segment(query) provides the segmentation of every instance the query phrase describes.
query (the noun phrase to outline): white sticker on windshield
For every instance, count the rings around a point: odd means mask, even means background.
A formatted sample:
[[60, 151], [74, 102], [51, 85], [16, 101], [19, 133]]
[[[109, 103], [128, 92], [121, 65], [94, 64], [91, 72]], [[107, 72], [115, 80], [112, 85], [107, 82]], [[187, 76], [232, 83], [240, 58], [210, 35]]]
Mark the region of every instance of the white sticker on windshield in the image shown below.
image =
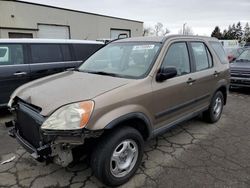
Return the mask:
[[138, 46], [134, 46], [133, 49], [134, 50], [146, 50], [153, 49], [155, 45], [136, 45]]

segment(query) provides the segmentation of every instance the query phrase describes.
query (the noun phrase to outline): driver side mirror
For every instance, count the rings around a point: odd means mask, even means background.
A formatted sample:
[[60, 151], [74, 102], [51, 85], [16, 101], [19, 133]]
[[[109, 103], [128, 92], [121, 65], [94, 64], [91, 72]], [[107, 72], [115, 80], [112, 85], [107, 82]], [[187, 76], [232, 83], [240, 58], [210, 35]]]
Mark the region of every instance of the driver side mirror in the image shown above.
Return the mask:
[[166, 68], [160, 68], [156, 76], [156, 81], [161, 82], [162, 82], [168, 79], [175, 77], [177, 74], [177, 69], [174, 67], [168, 67]]

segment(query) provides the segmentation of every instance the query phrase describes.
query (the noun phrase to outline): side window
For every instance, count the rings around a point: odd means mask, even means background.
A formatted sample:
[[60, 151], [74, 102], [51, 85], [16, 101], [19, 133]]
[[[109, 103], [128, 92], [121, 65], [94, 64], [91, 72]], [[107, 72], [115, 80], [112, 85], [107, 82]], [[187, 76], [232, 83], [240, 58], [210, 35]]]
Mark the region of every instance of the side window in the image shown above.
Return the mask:
[[23, 48], [23, 46], [18, 44], [9, 44], [3, 45], [5, 44], [0, 44], [0, 66], [3, 65], [7, 65], [22, 64], [24, 63]]
[[216, 54], [220, 60], [221, 63], [223, 64], [227, 64], [228, 62], [228, 60], [225, 52], [223, 48], [221, 43], [219, 42], [209, 42], [211, 45]]
[[61, 46], [62, 52], [64, 59], [64, 61], [72, 61], [72, 57], [70, 51], [70, 46], [67, 44], [62, 44]]
[[61, 52], [60, 45], [58, 44], [31, 44], [31, 53], [32, 63], [39, 63], [54, 62], [58, 62], [63, 61], [63, 57]]
[[[196, 71], [199, 71], [207, 69], [211, 67], [211, 57], [210, 52], [208, 55], [208, 50], [204, 44], [205, 43], [199, 42], [191, 42], [191, 47], [193, 51], [196, 67]], [[210, 55], [210, 59], [209, 57]]]
[[167, 53], [163, 61], [163, 63], [162, 65], [164, 68], [169, 67], [175, 67], [177, 70], [178, 75], [184, 75], [190, 73], [190, 67], [189, 56], [187, 46], [185, 42], [179, 42], [172, 44], [169, 48]]
[[103, 45], [95, 44], [73, 44], [74, 52], [75, 52], [76, 60], [82, 60], [84, 61], [95, 52]]

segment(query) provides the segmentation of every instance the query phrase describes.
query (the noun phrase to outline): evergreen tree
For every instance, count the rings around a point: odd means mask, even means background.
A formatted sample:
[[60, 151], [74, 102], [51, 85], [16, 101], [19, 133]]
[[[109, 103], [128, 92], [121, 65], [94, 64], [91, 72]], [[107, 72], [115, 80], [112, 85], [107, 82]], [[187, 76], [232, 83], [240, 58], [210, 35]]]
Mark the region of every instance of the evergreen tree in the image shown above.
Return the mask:
[[240, 22], [238, 22], [235, 28], [235, 39], [237, 39], [240, 43], [243, 37], [243, 32], [242, 27]]
[[250, 28], [248, 23], [247, 22], [244, 28], [244, 32], [243, 39], [245, 41], [250, 41]]
[[229, 25], [227, 32], [224, 37], [226, 40], [234, 40], [235, 38], [235, 24], [231, 25], [233, 26]]
[[225, 28], [222, 34], [222, 38], [223, 40], [227, 40], [227, 32], [228, 32]]
[[246, 23], [246, 24], [243, 30], [241, 23], [241, 22], [236, 23], [238, 24], [233, 24], [228, 26], [228, 30], [226, 29], [221, 32], [219, 26], [216, 26], [212, 33], [211, 34], [212, 37], [215, 37], [219, 39], [228, 40], [239, 40], [237, 41], [242, 42], [242, 40], [246, 41], [250, 41], [250, 28], [249, 23]]
[[234, 23], [231, 28], [231, 30], [230, 35], [232, 40], [235, 39], [236, 39], [236, 27]]
[[222, 39], [222, 34], [219, 27], [217, 25], [211, 35], [211, 37], [216, 37], [218, 39]]

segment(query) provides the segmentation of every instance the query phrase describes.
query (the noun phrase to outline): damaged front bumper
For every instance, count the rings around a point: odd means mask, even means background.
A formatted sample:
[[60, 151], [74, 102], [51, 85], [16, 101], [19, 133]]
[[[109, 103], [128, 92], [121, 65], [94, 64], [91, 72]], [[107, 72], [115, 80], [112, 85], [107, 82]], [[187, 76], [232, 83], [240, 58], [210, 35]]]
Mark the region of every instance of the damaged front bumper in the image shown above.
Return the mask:
[[10, 129], [8, 135], [16, 139], [23, 148], [30, 153], [33, 158], [41, 162], [46, 161], [46, 163], [48, 163], [52, 162], [61, 166], [65, 167], [69, 165], [73, 160], [73, 158], [72, 149], [77, 147], [78, 146], [82, 146], [84, 143], [85, 139], [90, 138], [94, 138], [99, 137], [102, 133], [102, 131], [94, 131], [94, 132], [86, 130], [85, 133], [80, 133], [76, 135], [71, 135], [64, 133], [60, 135], [58, 132], [53, 132], [55, 133], [50, 132], [49, 134], [43, 133], [45, 138], [46, 137], [50, 137], [51, 140], [46, 143], [42, 144], [38, 147], [35, 147], [20, 135], [19, 130], [17, 130], [14, 122], [12, 121], [14, 128]]
[[14, 110], [15, 117], [15, 121], [8, 122], [8, 127], [13, 126], [13, 128], [9, 131], [9, 135], [14, 138], [30, 153], [32, 157], [39, 161], [53, 162], [60, 165], [65, 167], [73, 161], [73, 157], [72, 150], [78, 146], [82, 146], [84, 143], [86, 138], [99, 137], [102, 133], [102, 131], [91, 131], [86, 129], [67, 131], [45, 131], [41, 129], [41, 125], [45, 120], [45, 118], [41, 116], [37, 110], [24, 103], [18, 103]]
[[36, 159], [36, 160], [49, 159], [49, 157], [51, 154], [51, 148], [50, 144], [46, 144], [38, 148], [36, 148], [33, 146], [27, 141], [23, 138], [22, 138], [18, 132], [15, 127], [11, 129], [10, 129], [8, 133], [10, 137], [16, 138], [16, 139], [22, 147], [30, 153], [32, 157]]

